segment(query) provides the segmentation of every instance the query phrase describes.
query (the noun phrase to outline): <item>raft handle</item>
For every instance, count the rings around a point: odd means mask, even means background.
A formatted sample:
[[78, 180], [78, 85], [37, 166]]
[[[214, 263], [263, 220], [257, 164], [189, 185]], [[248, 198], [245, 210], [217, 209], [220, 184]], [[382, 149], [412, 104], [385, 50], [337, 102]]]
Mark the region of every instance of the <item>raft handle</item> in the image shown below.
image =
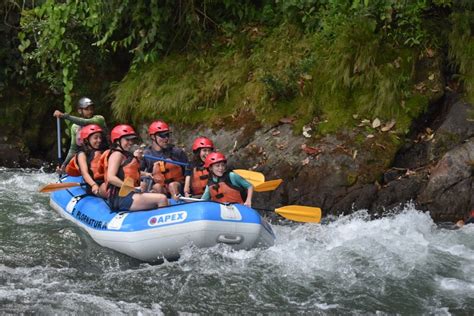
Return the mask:
[[217, 242], [221, 243], [232, 244], [239, 244], [243, 241], [243, 237], [240, 235], [236, 235], [222, 234], [217, 237]]

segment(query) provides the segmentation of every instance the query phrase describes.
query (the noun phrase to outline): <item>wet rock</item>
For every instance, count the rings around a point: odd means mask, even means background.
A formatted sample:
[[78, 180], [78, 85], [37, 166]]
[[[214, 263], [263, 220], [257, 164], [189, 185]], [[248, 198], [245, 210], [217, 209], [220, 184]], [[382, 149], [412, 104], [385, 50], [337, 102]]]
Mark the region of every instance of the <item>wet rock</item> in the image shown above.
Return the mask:
[[363, 209], [370, 210], [371, 206], [373, 202], [377, 197], [377, 193], [378, 189], [375, 184], [368, 184], [366, 185], [358, 185], [348, 189], [343, 196], [340, 197], [335, 203], [329, 213], [337, 215], [349, 212], [353, 210], [358, 210]]
[[23, 154], [20, 148], [12, 144], [10, 144], [0, 143], [0, 165], [7, 167], [19, 167], [23, 159]]
[[462, 215], [474, 207], [473, 173], [474, 159], [474, 138], [472, 138], [464, 144], [457, 147], [445, 154], [439, 162], [433, 167], [428, 183], [417, 199], [418, 203], [430, 211], [433, 218], [440, 221], [453, 221], [462, 217]]
[[428, 170], [417, 172], [411, 175], [403, 175], [395, 180], [390, 182], [379, 190], [376, 198], [370, 208], [380, 212], [381, 212], [395, 208], [411, 201], [415, 201], [420, 191], [425, 185], [428, 180]]
[[438, 157], [457, 146], [466, 140], [474, 136], [474, 107], [473, 105], [463, 101], [457, 101], [452, 106], [447, 114], [445, 119], [441, 125], [436, 131], [434, 139], [430, 144], [430, 154], [434, 157]]
[[473, 105], [459, 99], [457, 95], [450, 94], [445, 97], [445, 102], [433, 104], [423, 116], [415, 121], [413, 128], [412, 139], [407, 141], [397, 154], [393, 163], [394, 167], [415, 169], [437, 160], [445, 153], [474, 135], [474, 109]]

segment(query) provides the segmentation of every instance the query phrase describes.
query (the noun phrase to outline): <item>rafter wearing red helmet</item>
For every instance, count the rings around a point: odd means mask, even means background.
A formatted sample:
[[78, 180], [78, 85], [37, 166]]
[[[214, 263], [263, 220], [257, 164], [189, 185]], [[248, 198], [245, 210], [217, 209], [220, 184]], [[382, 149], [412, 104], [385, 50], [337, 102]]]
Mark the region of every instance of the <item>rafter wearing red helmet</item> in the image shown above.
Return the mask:
[[[184, 184], [185, 178], [190, 172], [184, 167], [172, 163], [160, 161], [156, 161], [144, 158], [141, 165], [141, 169], [145, 175], [151, 176], [153, 180], [152, 191], [166, 194], [173, 198], [177, 199], [178, 195], [182, 193], [182, 188]], [[151, 145], [144, 150], [144, 154], [165, 159], [187, 164], [188, 160], [186, 155], [183, 150], [170, 143], [171, 130], [168, 124], [163, 121], [159, 120], [151, 123], [148, 130], [149, 136], [152, 142]], [[142, 183], [142, 189], [146, 187], [146, 183]]]
[[103, 197], [105, 196], [104, 174], [100, 159], [103, 152], [101, 148], [103, 137], [103, 130], [99, 125], [91, 124], [83, 127], [80, 131], [80, 137], [82, 146], [80, 146], [76, 155], [70, 160], [65, 169], [66, 173], [72, 176], [82, 176], [86, 184], [86, 190], [88, 193]]
[[[81, 128], [87, 125], [94, 124], [99, 125], [105, 132], [107, 128], [106, 125], [105, 118], [100, 115], [94, 115], [94, 102], [90, 99], [86, 97], [82, 97], [78, 102], [76, 108], [80, 116], [79, 117], [64, 113], [58, 110], [54, 110], [53, 116], [57, 118], [62, 118], [69, 121], [73, 123], [70, 128], [70, 133], [71, 141], [69, 150], [65, 159], [62, 165], [58, 167], [57, 171], [62, 172], [72, 158], [77, 152], [81, 144], [80, 133]], [[102, 145], [105, 149], [107, 146], [106, 139], [103, 139]]]
[[208, 183], [201, 198], [207, 200], [211, 200], [224, 203], [236, 203], [243, 204], [251, 208], [253, 192], [253, 186], [247, 181], [239, 175], [231, 171], [227, 170], [227, 159], [221, 152], [211, 152], [206, 158], [204, 167], [208, 168], [210, 176]]
[[140, 161], [131, 152], [133, 142], [137, 137], [134, 129], [128, 125], [122, 124], [113, 128], [111, 132], [112, 147], [105, 160], [104, 166], [106, 175], [105, 179], [107, 184], [108, 202], [112, 209], [117, 211], [122, 210], [135, 211], [151, 209], [168, 205], [168, 201], [165, 195], [157, 193], [144, 193], [130, 192], [126, 197], [120, 197], [118, 193], [122, 185], [125, 178], [133, 178], [135, 187], [140, 186]]
[[209, 138], [202, 136], [195, 138], [192, 146], [193, 158], [190, 164], [191, 175], [187, 175], [185, 178], [184, 193], [186, 197], [194, 196], [197, 197], [201, 196], [203, 194], [209, 178], [209, 174], [208, 169], [204, 167], [204, 163], [206, 158], [214, 149], [214, 143]]

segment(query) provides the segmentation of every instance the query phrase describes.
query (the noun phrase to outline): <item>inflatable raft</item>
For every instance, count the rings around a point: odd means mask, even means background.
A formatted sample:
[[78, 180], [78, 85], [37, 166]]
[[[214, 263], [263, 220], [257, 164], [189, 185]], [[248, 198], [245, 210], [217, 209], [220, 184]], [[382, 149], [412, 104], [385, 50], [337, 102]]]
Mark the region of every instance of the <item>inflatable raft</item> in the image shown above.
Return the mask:
[[[275, 235], [270, 225], [254, 210], [245, 206], [236, 204], [224, 204], [208, 201], [185, 203], [177, 203], [170, 199], [172, 205], [162, 208], [144, 211], [132, 212], [113, 212], [103, 199], [87, 194], [82, 187], [73, 187], [51, 193], [50, 205], [62, 216], [82, 228], [100, 245], [114, 250], [140, 260], [152, 262], [162, 258], [173, 259], [179, 257], [180, 248], [193, 244], [198, 247], [211, 247], [219, 243], [224, 243], [237, 250], [271, 246], [274, 242]], [[82, 177], [65, 177], [61, 182], [82, 182]]]

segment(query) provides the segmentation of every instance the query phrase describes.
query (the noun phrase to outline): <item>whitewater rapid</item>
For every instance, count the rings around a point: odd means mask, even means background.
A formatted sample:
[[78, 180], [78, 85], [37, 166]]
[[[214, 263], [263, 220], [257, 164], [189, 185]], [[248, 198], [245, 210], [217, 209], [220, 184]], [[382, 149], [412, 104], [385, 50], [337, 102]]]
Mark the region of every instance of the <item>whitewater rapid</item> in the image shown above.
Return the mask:
[[266, 313], [394, 314], [473, 314], [474, 284], [474, 224], [458, 230], [442, 228], [435, 224], [428, 214], [417, 210], [410, 203], [384, 218], [371, 220], [366, 211], [360, 210], [351, 215], [328, 219], [324, 225], [310, 224], [273, 225], [277, 238], [274, 247], [244, 251], [234, 251], [223, 245], [207, 249], [198, 249], [190, 245], [182, 250], [179, 261], [153, 265], [143, 263], [97, 245], [88, 235], [52, 211], [48, 203], [48, 195], [37, 192], [40, 185], [56, 181], [56, 176], [36, 170], [0, 169], [0, 313], [99, 313], [112, 314], [231, 313], [245, 314]]

